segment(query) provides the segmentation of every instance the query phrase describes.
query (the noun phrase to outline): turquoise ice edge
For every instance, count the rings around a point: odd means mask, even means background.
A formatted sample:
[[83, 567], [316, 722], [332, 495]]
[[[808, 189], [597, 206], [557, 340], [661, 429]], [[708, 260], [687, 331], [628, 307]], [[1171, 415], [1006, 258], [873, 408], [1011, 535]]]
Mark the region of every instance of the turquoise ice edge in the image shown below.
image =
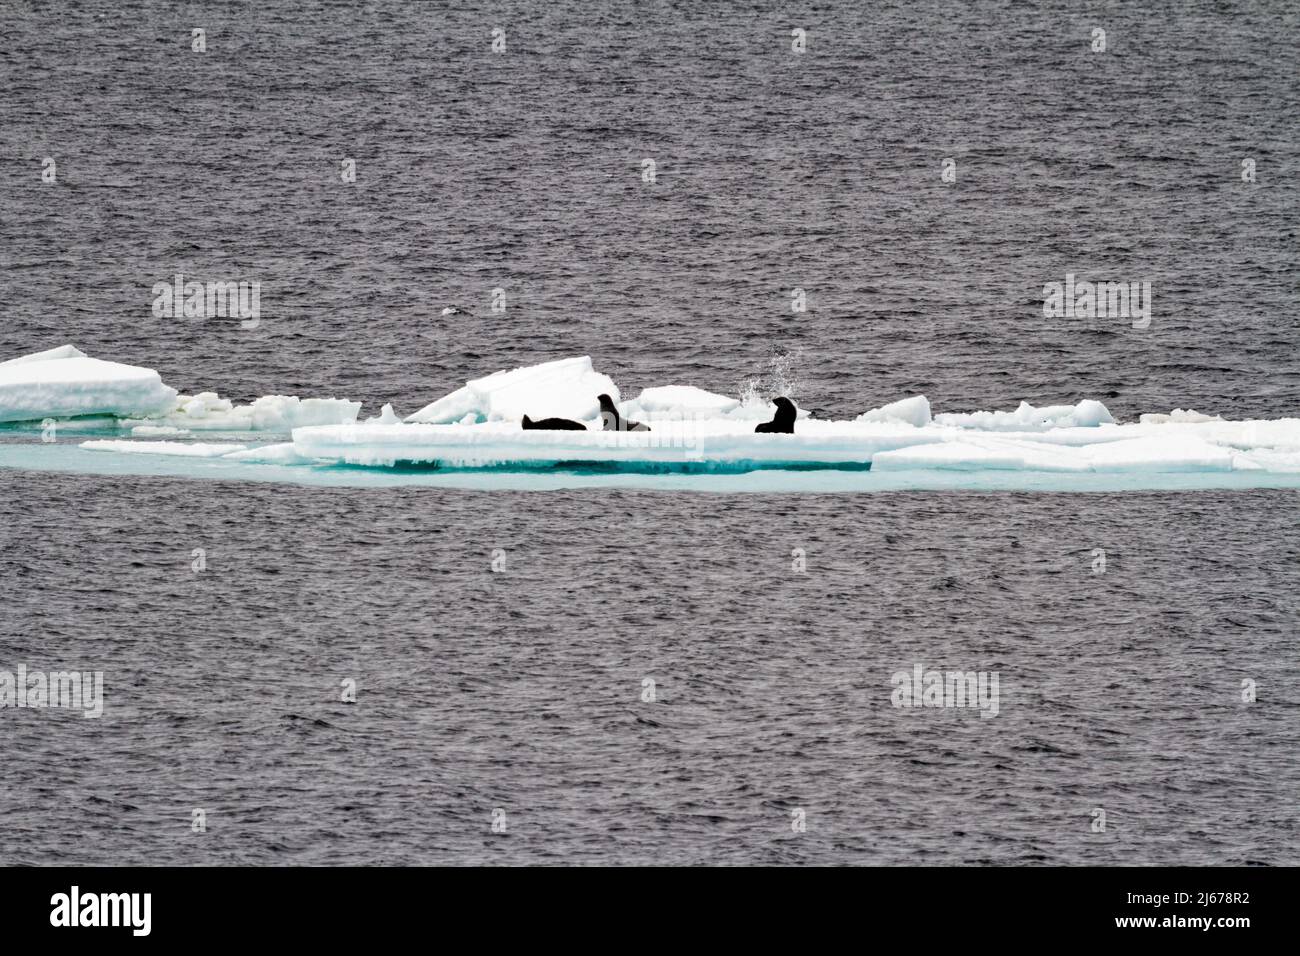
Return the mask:
[[37, 435], [0, 441], [0, 469], [120, 476], [144, 476], [215, 480], [278, 482], [304, 486], [369, 488], [416, 487], [482, 490], [551, 490], [594, 488], [733, 493], [859, 493], [905, 491], [1002, 491], [1059, 492], [1180, 491], [1227, 489], [1300, 488], [1300, 473], [1274, 473], [1251, 471], [1209, 472], [1070, 473], [982, 470], [975, 471], [935, 470], [873, 472], [866, 468], [823, 467], [810, 469], [807, 465], [746, 471], [694, 473], [654, 473], [605, 465], [523, 469], [509, 466], [456, 470], [411, 466], [391, 468], [338, 465], [279, 465], [235, 462], [217, 458], [192, 458], [85, 450], [79, 447], [80, 436], [44, 444]]

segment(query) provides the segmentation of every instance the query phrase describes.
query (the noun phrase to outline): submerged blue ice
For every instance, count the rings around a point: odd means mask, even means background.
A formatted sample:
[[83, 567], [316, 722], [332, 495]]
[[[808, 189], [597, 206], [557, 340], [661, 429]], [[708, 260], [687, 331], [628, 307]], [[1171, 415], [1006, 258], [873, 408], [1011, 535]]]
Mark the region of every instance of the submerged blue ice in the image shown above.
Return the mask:
[[28, 441], [0, 441], [0, 473], [11, 468], [106, 475], [151, 476], [191, 479], [283, 482], [307, 486], [377, 488], [405, 486], [481, 490], [553, 490], [575, 488], [620, 488], [675, 491], [777, 493], [850, 493], [922, 490], [1085, 492], [1251, 488], [1300, 488], [1300, 472], [1278, 473], [1251, 471], [1159, 473], [1054, 473], [1026, 471], [876, 470], [827, 468], [791, 470], [770, 467], [761, 470], [700, 473], [654, 473], [610, 467], [600, 468], [563, 466], [518, 470], [508, 466], [461, 470], [412, 466], [391, 469], [333, 464], [295, 465], [244, 463], [227, 459], [95, 452], [70, 442], [46, 444]]

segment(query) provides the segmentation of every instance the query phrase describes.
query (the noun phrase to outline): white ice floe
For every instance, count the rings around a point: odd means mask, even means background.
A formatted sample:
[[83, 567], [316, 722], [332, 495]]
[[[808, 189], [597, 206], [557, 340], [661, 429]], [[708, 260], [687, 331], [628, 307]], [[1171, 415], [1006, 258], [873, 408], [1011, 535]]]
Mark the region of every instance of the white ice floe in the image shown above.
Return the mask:
[[[290, 434], [293, 441], [249, 447], [245, 444], [133, 440], [86, 441], [79, 447], [98, 452], [181, 456], [289, 466], [344, 464], [374, 466], [414, 463], [449, 468], [547, 468], [558, 464], [599, 463], [601, 471], [743, 471], [758, 468], [867, 467], [906, 482], [899, 472], [1026, 472], [1077, 480], [1079, 475], [1123, 475], [1125, 487], [1143, 487], [1149, 475], [1251, 473], [1259, 484], [1287, 484], [1300, 474], [1300, 418], [1234, 422], [1181, 409], [1118, 425], [1102, 403], [1089, 400], [1037, 409], [1024, 402], [1016, 410], [933, 415], [925, 396], [913, 396], [868, 411], [851, 421], [822, 421], [801, 410], [794, 434], [756, 434], [755, 422], [771, 418], [772, 406], [757, 396], [746, 402], [680, 384], [646, 389], [621, 407], [626, 417], [653, 423], [651, 432], [600, 431], [596, 396], [606, 392], [618, 403], [618, 388], [583, 356], [478, 378], [402, 422], [389, 404], [378, 415], [358, 424], [359, 402], [272, 396], [239, 406], [211, 391], [179, 397], [149, 370], [98, 362], [68, 346], [0, 365], [0, 409], [11, 411], [24, 399], [13, 390], [46, 388], [41, 408], [27, 419], [76, 414], [121, 415], [117, 410], [161, 389], [162, 407], [135, 418], [78, 419], [65, 427], [82, 433], [87, 420], [130, 429], [134, 439], [186, 437], [190, 433]], [[585, 431], [524, 431], [518, 422], [525, 413], [536, 418], [559, 416], [589, 423]], [[62, 366], [77, 374], [53, 375]]]
[[[753, 422], [769, 419], [774, 407], [759, 398], [747, 403], [681, 384], [649, 388], [620, 407], [626, 417], [654, 424], [650, 432], [610, 433], [597, 427], [595, 395], [604, 392], [618, 396], [612, 382], [592, 370], [589, 358], [583, 357], [500, 373], [473, 381], [398, 424], [384, 416], [361, 425], [295, 428], [293, 452], [305, 460], [380, 466], [406, 462], [461, 468], [590, 462], [635, 467], [683, 466], [690, 469], [867, 465], [880, 470], [1012, 470], [1070, 473], [1214, 472], [1287, 468], [1300, 453], [1300, 421], [1228, 423], [1191, 413], [1176, 413], [1168, 423], [1118, 425], [1102, 403], [1094, 400], [1038, 408], [1022, 402], [1016, 410], [933, 415], [926, 396], [913, 396], [868, 411], [853, 421], [817, 421], [802, 410], [793, 435], [755, 434]], [[524, 412], [536, 418], [556, 415], [591, 422], [588, 431], [523, 431], [518, 423]]]
[[992, 431], [1013, 430], [1041, 430], [1066, 427], [1091, 427], [1115, 422], [1113, 418], [1101, 401], [1083, 400], [1074, 405], [1059, 405], [1036, 407], [1022, 401], [1015, 411], [980, 411], [968, 413], [942, 413], [934, 416], [934, 422], [943, 425]]
[[90, 358], [70, 344], [0, 363], [0, 422], [26, 421], [94, 415], [141, 416], [167, 410], [175, 400], [177, 391], [162, 383], [159, 373], [152, 369]]
[[1073, 426], [1054, 430], [989, 431], [932, 424], [920, 426], [894, 421], [881, 422], [801, 420], [793, 435], [755, 434], [752, 424], [724, 419], [659, 421], [652, 432], [526, 431], [509, 422], [472, 425], [372, 424], [295, 429], [292, 447], [301, 458], [359, 465], [388, 466], [404, 461], [460, 468], [522, 465], [540, 467], [568, 462], [597, 462], [628, 466], [680, 466], [705, 469], [823, 465], [868, 465], [877, 470], [1010, 470], [1055, 473], [1215, 473], [1242, 470], [1300, 471], [1300, 419], [1260, 422], [1210, 422], [1195, 424]]
[[1169, 414], [1149, 413], [1140, 415], [1139, 420], [1141, 424], [1148, 424], [1187, 423], [1196, 424], [1214, 421], [1222, 421], [1221, 417], [1202, 414], [1193, 410], [1186, 410], [1175, 408]]
[[855, 420], [859, 422], [893, 422], [909, 424], [920, 428], [931, 423], [932, 418], [930, 403], [924, 395], [918, 395], [887, 404], [859, 415]]
[[241, 444], [225, 443], [195, 443], [159, 441], [107, 440], [93, 440], [80, 443], [81, 448], [95, 451], [134, 454], [153, 454], [188, 457], [213, 458], [244, 450], [246, 446]]
[[594, 371], [590, 357], [583, 356], [553, 361], [494, 374], [470, 381], [464, 386], [407, 417], [408, 422], [431, 424], [511, 421], [517, 424], [525, 414], [536, 420], [548, 417], [561, 417], [576, 420], [595, 420], [599, 415], [598, 394], [608, 394], [617, 405], [620, 399], [618, 388], [608, 376]]

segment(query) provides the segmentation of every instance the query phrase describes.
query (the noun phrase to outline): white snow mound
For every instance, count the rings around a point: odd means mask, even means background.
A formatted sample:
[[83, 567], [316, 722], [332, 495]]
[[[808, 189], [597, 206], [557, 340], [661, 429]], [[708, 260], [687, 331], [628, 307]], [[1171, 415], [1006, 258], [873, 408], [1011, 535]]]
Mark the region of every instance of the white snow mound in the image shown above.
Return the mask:
[[908, 424], [918, 427], [929, 425], [932, 419], [930, 403], [924, 395], [918, 395], [887, 404], [879, 408], [872, 409], [858, 416], [855, 420], [859, 422], [894, 422]]
[[470, 381], [464, 386], [408, 416], [406, 422], [434, 424], [510, 421], [519, 422], [525, 414], [536, 420], [548, 417], [561, 417], [576, 420], [590, 420], [599, 417], [598, 395], [607, 393], [616, 404], [621, 400], [617, 387], [609, 377], [594, 370], [589, 356], [580, 356], [504, 371]]

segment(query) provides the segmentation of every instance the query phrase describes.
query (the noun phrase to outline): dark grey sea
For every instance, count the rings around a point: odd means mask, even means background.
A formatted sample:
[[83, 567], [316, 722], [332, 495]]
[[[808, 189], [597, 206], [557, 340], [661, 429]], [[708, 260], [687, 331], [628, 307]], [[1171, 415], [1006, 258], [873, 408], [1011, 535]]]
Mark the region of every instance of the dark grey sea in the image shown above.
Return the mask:
[[[0, 359], [69, 342], [96, 356], [150, 366], [184, 391], [346, 397], [408, 413], [478, 374], [583, 353], [631, 394], [651, 384], [787, 390], [818, 415], [842, 417], [921, 391], [943, 412], [1101, 399], [1118, 418], [1181, 407], [1237, 418], [1299, 416], [1300, 8], [1291, 3], [570, 3], [4, 3], [0, 36]], [[924, 493], [751, 495], [593, 489], [545, 492], [349, 488], [0, 470], [0, 670], [103, 672], [103, 717], [52, 709], [0, 708], [0, 863], [1300, 864], [1300, 496], [1294, 490], [1099, 494]], [[261, 325], [154, 316], [152, 286], [175, 275], [261, 281]], [[1067, 278], [1151, 283], [1151, 319], [1043, 317], [1044, 286]], [[894, 675], [917, 668], [997, 676], [996, 707], [897, 707]]]

